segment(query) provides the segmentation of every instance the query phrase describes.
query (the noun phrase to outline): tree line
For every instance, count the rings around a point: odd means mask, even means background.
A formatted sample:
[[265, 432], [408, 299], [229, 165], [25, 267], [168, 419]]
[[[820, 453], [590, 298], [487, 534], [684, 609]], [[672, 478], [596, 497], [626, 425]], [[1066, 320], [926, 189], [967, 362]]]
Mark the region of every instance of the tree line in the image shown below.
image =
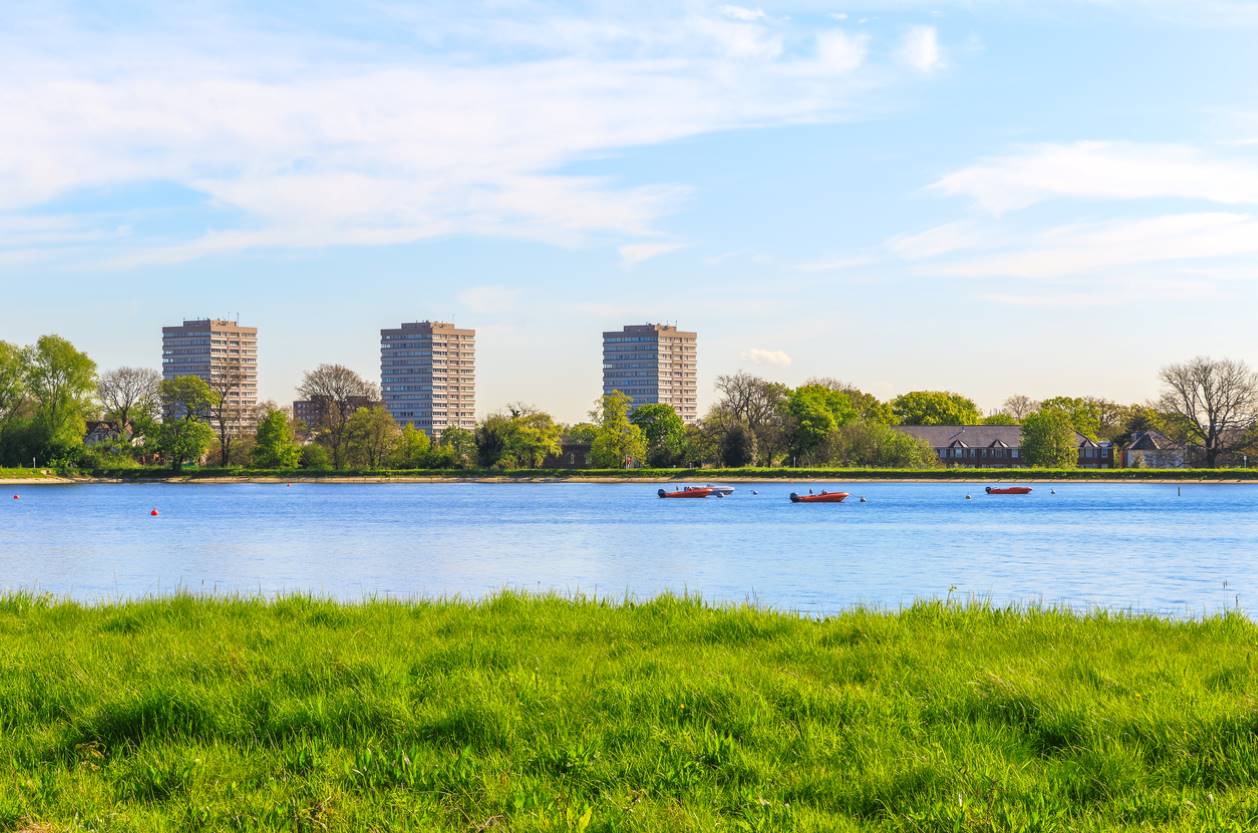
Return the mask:
[[[99, 373], [93, 359], [59, 336], [49, 335], [24, 348], [0, 341], [0, 465], [95, 469], [158, 464], [175, 470], [209, 459], [222, 466], [315, 470], [382, 469], [536, 468], [562, 452], [565, 441], [586, 446], [593, 467], [834, 466], [919, 468], [940, 465], [933, 448], [894, 427], [898, 425], [1021, 425], [1024, 460], [1033, 465], [1068, 467], [1077, 463], [1078, 435], [1122, 445], [1141, 432], [1158, 431], [1189, 449], [1200, 465], [1237, 464], [1239, 456], [1258, 451], [1258, 375], [1240, 361], [1199, 358], [1161, 369], [1161, 396], [1147, 403], [1122, 404], [1094, 396], [1058, 396], [1038, 401], [1023, 395], [1010, 396], [1000, 410], [984, 415], [969, 397], [949, 391], [910, 391], [886, 401], [841, 381], [821, 377], [794, 388], [742, 372], [717, 378], [718, 400], [701, 420], [686, 425], [670, 405], [650, 404], [633, 408], [630, 399], [617, 391], [596, 400], [587, 421], [566, 425], [530, 405], [512, 404], [478, 422], [474, 428], [446, 427], [435, 440], [411, 424], [399, 425], [380, 402], [379, 388], [343, 365], [322, 365], [304, 374], [299, 394], [317, 406], [310, 425], [269, 402], [243, 413], [234, 394], [244, 378], [233, 372], [221, 372], [208, 382], [192, 375], [166, 380], [155, 369], [123, 367]], [[87, 422], [106, 421], [113, 429], [85, 446]]]

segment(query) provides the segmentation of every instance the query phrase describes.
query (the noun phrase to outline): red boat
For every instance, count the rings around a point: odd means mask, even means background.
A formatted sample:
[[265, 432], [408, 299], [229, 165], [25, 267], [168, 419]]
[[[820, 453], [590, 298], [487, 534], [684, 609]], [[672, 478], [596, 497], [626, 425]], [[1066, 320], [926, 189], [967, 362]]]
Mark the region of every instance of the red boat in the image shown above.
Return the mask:
[[840, 503], [850, 496], [847, 492], [829, 492], [823, 491], [817, 494], [800, 494], [792, 492], [789, 496], [792, 503]]
[[1032, 492], [1032, 487], [986, 487], [986, 493], [992, 495], [1024, 495]]
[[681, 489], [669, 492], [662, 488], [659, 489], [657, 493], [659, 498], [706, 498], [714, 493], [715, 489], [711, 487], [690, 487], [688, 486]]

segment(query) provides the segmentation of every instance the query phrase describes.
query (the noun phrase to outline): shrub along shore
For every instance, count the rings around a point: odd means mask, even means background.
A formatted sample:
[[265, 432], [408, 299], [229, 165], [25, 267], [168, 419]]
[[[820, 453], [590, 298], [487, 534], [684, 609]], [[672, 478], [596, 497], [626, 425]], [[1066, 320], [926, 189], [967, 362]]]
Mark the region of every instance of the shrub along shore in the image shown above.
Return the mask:
[[844, 831], [1252, 830], [1258, 823], [1258, 745], [1252, 696], [1258, 627], [1238, 614], [1196, 621], [923, 603], [897, 613], [856, 610], [824, 620], [668, 597], [640, 604], [504, 595], [486, 601], [341, 604], [298, 597], [277, 601], [174, 598], [86, 607], [18, 594], [0, 601], [0, 830]]
[[[1125, 469], [1035, 468], [946, 468], [934, 469], [787, 467], [591, 469], [399, 469], [289, 470], [234, 468], [186, 468], [178, 474], [161, 468], [127, 468], [67, 473], [68, 478], [130, 482], [151, 480], [180, 482], [249, 480], [400, 481], [486, 481], [493, 482], [576, 481], [611, 482], [628, 481], [828, 481], [988, 481], [1011, 482], [1058, 481], [1204, 481], [1213, 482], [1258, 481], [1258, 468], [1170, 469], [1129, 468]], [[30, 470], [0, 470], [0, 480], [9, 472]]]

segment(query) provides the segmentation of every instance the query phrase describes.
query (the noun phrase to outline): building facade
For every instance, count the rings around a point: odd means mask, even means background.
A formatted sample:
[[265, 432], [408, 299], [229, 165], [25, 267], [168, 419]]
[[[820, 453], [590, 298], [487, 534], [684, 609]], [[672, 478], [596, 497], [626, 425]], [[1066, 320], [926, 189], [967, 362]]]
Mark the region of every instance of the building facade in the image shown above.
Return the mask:
[[167, 380], [189, 375], [201, 378], [216, 392], [224, 395], [224, 408], [229, 413], [230, 430], [237, 435], [253, 432], [257, 401], [257, 328], [243, 327], [236, 322], [216, 319], [184, 320], [183, 325], [163, 327], [163, 378]]
[[475, 429], [475, 329], [459, 329], [450, 323], [425, 321], [403, 324], [397, 329], [381, 329], [381, 390], [385, 407], [400, 425], [410, 423], [436, 439], [446, 427]]
[[[922, 426], [900, 425], [894, 429], [924, 441], [934, 449], [943, 465], [955, 467], [1002, 468], [1018, 467], [1027, 465], [1022, 453], [1021, 426], [983, 425], [964, 425]], [[1078, 451], [1077, 465], [1081, 468], [1112, 468], [1115, 464], [1115, 449], [1112, 443], [1094, 441], [1077, 432], [1075, 438]]]
[[670, 404], [686, 423], [697, 420], [697, 333], [678, 330], [675, 325], [649, 324], [627, 325], [620, 331], [603, 332], [603, 395], [619, 390], [631, 398], [633, 406], [656, 403]]

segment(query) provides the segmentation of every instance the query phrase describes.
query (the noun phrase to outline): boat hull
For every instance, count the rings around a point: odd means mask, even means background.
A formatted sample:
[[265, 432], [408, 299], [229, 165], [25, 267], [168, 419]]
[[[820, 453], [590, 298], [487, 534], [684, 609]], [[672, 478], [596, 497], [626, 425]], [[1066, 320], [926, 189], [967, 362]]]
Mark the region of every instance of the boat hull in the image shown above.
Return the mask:
[[851, 495], [845, 492], [823, 492], [818, 494], [809, 494], [803, 495], [791, 492], [790, 499], [792, 503], [841, 503]]
[[709, 488], [689, 488], [677, 490], [669, 492], [662, 488], [657, 491], [658, 498], [683, 498], [692, 499], [705, 498], [713, 494], [713, 490]]
[[987, 494], [994, 495], [1022, 495], [1029, 494], [1033, 491], [1031, 487], [1009, 487], [1001, 488], [987, 487], [985, 490]]

